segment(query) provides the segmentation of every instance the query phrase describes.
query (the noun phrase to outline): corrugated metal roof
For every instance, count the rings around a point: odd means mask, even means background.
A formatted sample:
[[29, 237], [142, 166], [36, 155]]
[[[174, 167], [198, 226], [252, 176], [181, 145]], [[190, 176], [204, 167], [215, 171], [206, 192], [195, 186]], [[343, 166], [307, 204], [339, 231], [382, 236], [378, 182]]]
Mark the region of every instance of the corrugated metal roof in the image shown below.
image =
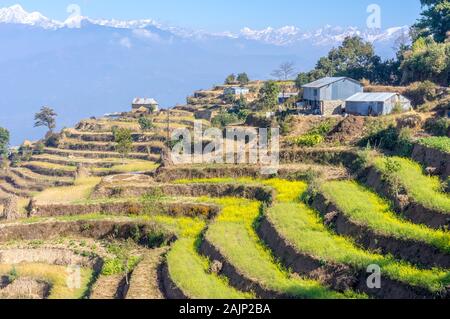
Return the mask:
[[157, 105], [158, 103], [155, 99], [151, 98], [135, 98], [132, 103], [134, 104], [149, 105]]
[[322, 78], [313, 82], [304, 85], [301, 87], [310, 88], [320, 88], [331, 84], [345, 79], [358, 83], [357, 81], [350, 78], [344, 77], [325, 77], [323, 78]]
[[383, 102], [391, 98], [396, 95], [398, 94], [396, 93], [391, 93], [387, 92], [385, 93], [358, 93], [348, 98], [346, 101], [351, 102]]

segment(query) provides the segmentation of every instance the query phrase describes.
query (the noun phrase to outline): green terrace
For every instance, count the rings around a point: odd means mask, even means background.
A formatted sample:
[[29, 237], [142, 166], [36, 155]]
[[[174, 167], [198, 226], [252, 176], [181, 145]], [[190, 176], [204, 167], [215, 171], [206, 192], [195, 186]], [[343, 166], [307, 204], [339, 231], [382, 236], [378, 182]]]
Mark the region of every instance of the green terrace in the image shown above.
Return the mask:
[[431, 137], [427, 138], [423, 138], [419, 140], [419, 143], [425, 146], [439, 150], [445, 153], [450, 153], [450, 138], [446, 137]]
[[421, 204], [425, 207], [439, 211], [443, 213], [450, 214], [450, 196], [442, 190], [442, 184], [438, 177], [434, 177], [428, 176], [423, 173], [423, 168], [419, 164], [408, 159], [396, 157], [390, 158], [389, 161], [393, 161], [396, 165], [397, 169], [393, 171], [387, 169], [388, 159], [380, 157], [375, 159], [374, 164], [376, 168], [384, 174], [389, 175], [394, 179], [398, 181], [407, 194], [413, 198], [413, 200]]
[[[403, 261], [398, 261], [388, 255], [384, 256], [361, 249], [349, 238], [337, 235], [327, 228], [318, 214], [301, 201], [302, 196], [307, 192], [307, 183], [300, 181], [292, 182], [278, 179], [266, 180], [256, 180], [248, 178], [233, 179], [225, 178], [217, 178], [215, 179], [179, 180], [178, 183], [226, 183], [251, 184], [261, 184], [273, 187], [277, 192], [275, 203], [266, 210], [266, 216], [275, 226], [280, 235], [287, 240], [300, 252], [313, 256], [320, 260], [328, 262], [348, 265], [358, 269], [366, 269], [368, 265], [377, 264], [393, 279], [415, 286], [424, 288], [435, 293], [442, 291], [450, 282], [450, 272], [440, 269], [421, 269]], [[208, 231], [215, 240], [228, 242], [232, 240], [231, 231], [221, 232], [224, 238], [217, 234], [218, 230]], [[345, 197], [341, 200], [349, 204], [364, 202], [365, 198], [359, 198], [358, 194]], [[443, 236], [447, 238], [448, 234], [441, 232], [435, 232], [424, 227], [411, 225], [435, 235], [439, 239]], [[252, 233], [252, 227], [250, 223], [251, 216], [246, 224], [247, 232]], [[238, 209], [234, 208], [229, 214], [230, 219], [237, 214]], [[330, 182], [331, 185], [347, 182]], [[242, 246], [242, 238], [236, 243]], [[253, 217], [259, 214], [255, 209]], [[247, 209], [245, 216], [251, 211]], [[405, 222], [403, 224], [408, 226], [409, 224]]]

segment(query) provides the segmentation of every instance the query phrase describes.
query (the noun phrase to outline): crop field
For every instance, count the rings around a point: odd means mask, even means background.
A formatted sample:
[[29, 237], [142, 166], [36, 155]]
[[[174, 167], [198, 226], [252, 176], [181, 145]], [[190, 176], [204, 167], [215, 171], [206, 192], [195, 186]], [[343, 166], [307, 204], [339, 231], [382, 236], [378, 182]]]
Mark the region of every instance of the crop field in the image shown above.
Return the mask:
[[[450, 236], [447, 223], [450, 212], [450, 200], [442, 178], [430, 175], [426, 167], [411, 159], [381, 155], [371, 158], [362, 177], [354, 175], [353, 166], [359, 148], [347, 145], [294, 148], [282, 146], [282, 161], [278, 173], [270, 177], [262, 175], [259, 165], [197, 164], [172, 165], [162, 157], [167, 131], [167, 114], [154, 115], [152, 128], [144, 131], [132, 115], [114, 119], [101, 118], [82, 121], [74, 129], [66, 129], [56, 145], [40, 145], [33, 154], [25, 154], [0, 173], [0, 207], [3, 217], [0, 221], [0, 298], [67, 299], [357, 299], [448, 299], [450, 295]], [[187, 126], [192, 129], [195, 117], [191, 112], [172, 111], [169, 130]], [[128, 152], [121, 153], [113, 131], [121, 127], [130, 129]], [[380, 268], [381, 287], [372, 288], [367, 282], [373, 266]]]

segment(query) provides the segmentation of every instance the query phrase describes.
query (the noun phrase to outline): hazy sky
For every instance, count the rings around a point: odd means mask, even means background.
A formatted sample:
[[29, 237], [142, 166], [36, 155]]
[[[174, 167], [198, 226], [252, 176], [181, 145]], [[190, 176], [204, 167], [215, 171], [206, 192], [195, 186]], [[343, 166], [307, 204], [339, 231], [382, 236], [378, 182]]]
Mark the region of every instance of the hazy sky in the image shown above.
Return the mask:
[[0, 7], [20, 4], [28, 11], [39, 11], [48, 17], [59, 20], [65, 20], [68, 16], [66, 9], [69, 4], [78, 4], [81, 9], [81, 14], [93, 18], [137, 19], [150, 18], [160, 22], [187, 28], [203, 29], [216, 32], [221, 31], [237, 31], [243, 27], [258, 28], [264, 28], [268, 26], [277, 27], [292, 25], [309, 30], [328, 24], [335, 26], [351, 26], [364, 27], [368, 16], [367, 7], [371, 4], [377, 4], [381, 7], [382, 28], [412, 24], [418, 18], [420, 11], [420, 0], [273, 0], [108, 0], [0, 0]]

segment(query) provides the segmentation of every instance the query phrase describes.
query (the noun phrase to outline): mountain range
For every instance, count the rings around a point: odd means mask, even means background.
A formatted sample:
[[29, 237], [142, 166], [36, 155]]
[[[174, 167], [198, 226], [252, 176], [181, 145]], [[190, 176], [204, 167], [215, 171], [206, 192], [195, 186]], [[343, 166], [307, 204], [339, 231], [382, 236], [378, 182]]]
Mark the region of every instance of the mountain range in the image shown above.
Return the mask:
[[151, 19], [126, 21], [93, 19], [75, 14], [64, 21], [50, 19], [38, 12], [28, 12], [18, 5], [0, 9], [0, 91], [0, 126], [10, 129], [12, 136], [12, 144], [19, 144], [25, 139], [36, 139], [43, 135], [44, 130], [33, 128], [33, 115], [42, 105], [50, 105], [57, 111], [59, 127], [70, 126], [84, 117], [129, 109], [133, 97], [144, 96], [156, 98], [164, 108], [185, 102], [186, 96], [196, 89], [207, 88], [222, 81], [228, 73], [245, 71], [253, 78], [264, 79], [269, 77], [271, 71], [284, 61], [294, 61], [299, 72], [311, 69], [319, 57], [324, 55], [333, 47], [339, 45], [346, 36], [357, 35], [373, 43], [378, 54], [384, 57], [392, 56], [396, 42], [408, 38], [408, 25], [382, 30], [361, 30], [355, 27], [325, 26], [319, 29], [310, 31], [291, 26], [258, 30], [244, 28], [238, 32], [228, 32], [214, 33], [203, 30], [194, 30], [161, 24]]

